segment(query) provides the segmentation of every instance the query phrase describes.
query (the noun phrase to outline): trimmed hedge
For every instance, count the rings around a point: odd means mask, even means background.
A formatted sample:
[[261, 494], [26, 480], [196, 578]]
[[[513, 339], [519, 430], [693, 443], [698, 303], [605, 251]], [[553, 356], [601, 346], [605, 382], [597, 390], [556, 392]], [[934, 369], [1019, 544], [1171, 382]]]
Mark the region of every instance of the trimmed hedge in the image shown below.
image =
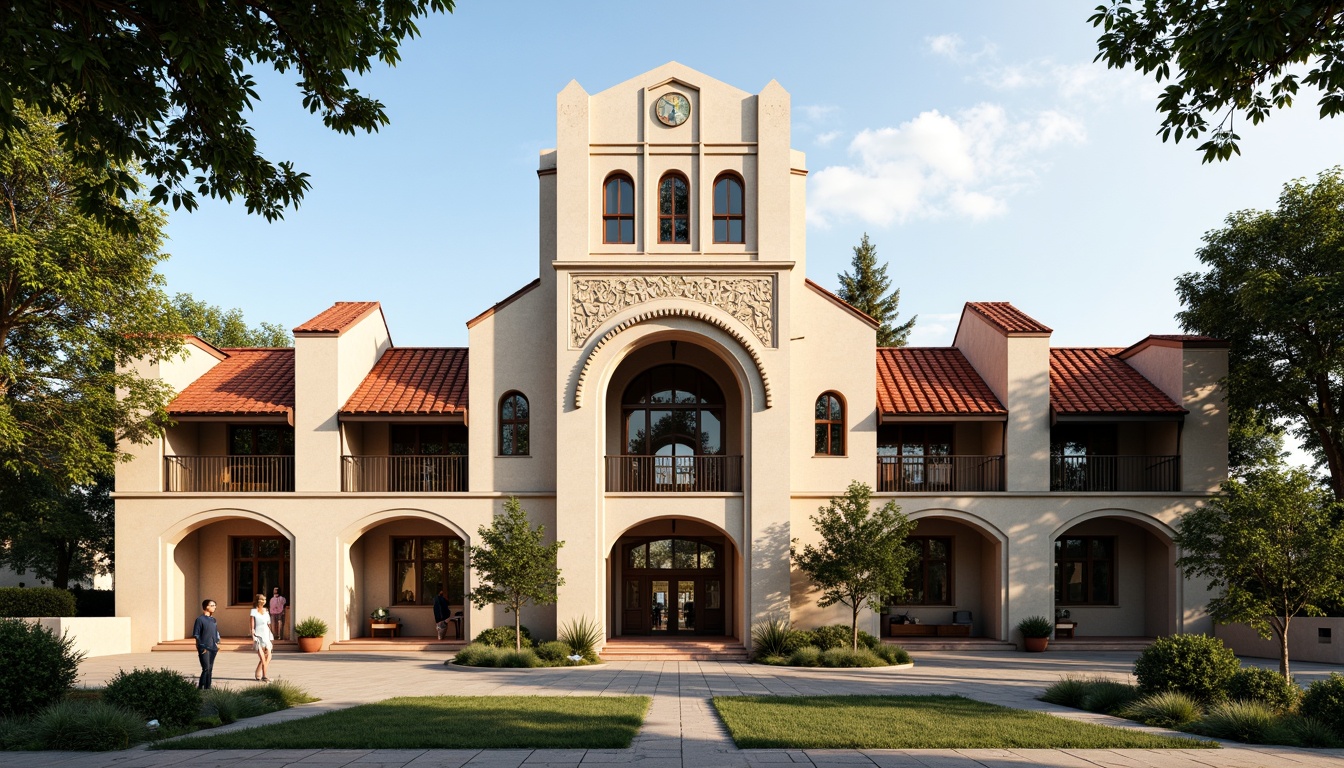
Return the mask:
[[73, 687], [78, 677], [78, 666], [83, 654], [72, 649], [73, 640], [67, 637], [59, 637], [46, 628], [18, 619], [0, 619], [0, 716], [9, 717], [31, 715], [58, 701]]
[[1203, 704], [1226, 700], [1227, 686], [1240, 667], [1240, 663], [1233, 652], [1219, 638], [1198, 634], [1179, 634], [1159, 638], [1140, 653], [1133, 670], [1141, 693], [1150, 694], [1166, 691], [1177, 691], [1190, 696]]
[[59, 617], [72, 617], [76, 615], [76, 602], [74, 596], [68, 591], [51, 587], [2, 587], [0, 591], [0, 617], [8, 618]]
[[201, 691], [181, 673], [166, 669], [136, 669], [130, 673], [120, 670], [108, 683], [103, 693], [103, 701], [137, 712], [147, 719], [156, 719], [165, 725], [182, 726], [189, 724], [201, 713]]
[[[490, 645], [495, 647], [513, 649], [516, 639], [514, 626], [498, 626], [491, 628], [485, 629], [476, 636], [474, 643]], [[524, 625], [520, 625], [518, 634], [521, 634], [521, 646], [528, 649], [533, 645], [530, 630]]]
[[1301, 714], [1305, 717], [1313, 718], [1332, 728], [1340, 739], [1344, 739], [1344, 677], [1337, 673], [1332, 672], [1329, 678], [1315, 681], [1308, 687], [1300, 706]]

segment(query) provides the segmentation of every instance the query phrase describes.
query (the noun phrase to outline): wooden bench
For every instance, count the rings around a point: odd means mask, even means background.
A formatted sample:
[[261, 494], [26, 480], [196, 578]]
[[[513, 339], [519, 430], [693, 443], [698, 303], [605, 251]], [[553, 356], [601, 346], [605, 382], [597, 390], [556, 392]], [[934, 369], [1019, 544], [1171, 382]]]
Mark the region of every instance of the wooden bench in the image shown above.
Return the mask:
[[906, 624], [890, 623], [889, 628], [889, 635], [893, 637], [969, 637], [971, 628], [969, 625], [938, 624]]
[[1074, 621], [1057, 621], [1055, 625], [1055, 635], [1056, 639], [1073, 639], [1075, 636], [1075, 631], [1078, 623]]
[[376, 637], [378, 631], [388, 631], [391, 637], [398, 637], [400, 634], [401, 622], [388, 622], [376, 621], [370, 618], [369, 623], [369, 637]]

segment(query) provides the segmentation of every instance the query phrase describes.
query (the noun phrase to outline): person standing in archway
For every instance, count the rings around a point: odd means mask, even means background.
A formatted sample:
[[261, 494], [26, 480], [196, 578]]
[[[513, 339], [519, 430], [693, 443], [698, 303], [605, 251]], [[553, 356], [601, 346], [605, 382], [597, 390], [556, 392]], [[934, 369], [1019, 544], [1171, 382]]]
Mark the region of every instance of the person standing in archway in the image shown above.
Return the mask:
[[283, 639], [285, 636], [284, 626], [287, 601], [285, 597], [281, 596], [279, 587], [278, 586], [273, 589], [273, 595], [270, 599], [268, 606], [274, 638]]

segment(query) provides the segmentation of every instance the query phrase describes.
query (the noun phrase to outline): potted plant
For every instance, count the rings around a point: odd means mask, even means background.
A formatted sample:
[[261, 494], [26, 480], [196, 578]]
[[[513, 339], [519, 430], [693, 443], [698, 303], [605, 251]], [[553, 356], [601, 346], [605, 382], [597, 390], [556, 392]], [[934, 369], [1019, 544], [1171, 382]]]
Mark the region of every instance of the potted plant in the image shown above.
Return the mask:
[[1023, 637], [1025, 650], [1029, 652], [1042, 652], [1046, 650], [1052, 633], [1054, 629], [1054, 622], [1044, 616], [1031, 616], [1020, 621], [1017, 628]]
[[300, 651], [307, 653], [321, 651], [324, 637], [328, 630], [328, 625], [321, 619], [314, 617], [308, 617], [296, 625], [294, 629]]

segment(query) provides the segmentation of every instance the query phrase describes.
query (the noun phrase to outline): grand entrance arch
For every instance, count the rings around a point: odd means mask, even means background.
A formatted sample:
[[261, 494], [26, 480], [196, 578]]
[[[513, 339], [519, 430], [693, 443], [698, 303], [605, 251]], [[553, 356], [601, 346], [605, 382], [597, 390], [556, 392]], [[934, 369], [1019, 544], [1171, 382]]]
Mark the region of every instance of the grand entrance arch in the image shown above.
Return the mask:
[[732, 541], [715, 527], [696, 520], [674, 518], [652, 521], [636, 526], [620, 537], [611, 549], [611, 619], [614, 635], [663, 637], [732, 636], [736, 627], [735, 615], [741, 603], [741, 580], [738, 573], [740, 560]]

